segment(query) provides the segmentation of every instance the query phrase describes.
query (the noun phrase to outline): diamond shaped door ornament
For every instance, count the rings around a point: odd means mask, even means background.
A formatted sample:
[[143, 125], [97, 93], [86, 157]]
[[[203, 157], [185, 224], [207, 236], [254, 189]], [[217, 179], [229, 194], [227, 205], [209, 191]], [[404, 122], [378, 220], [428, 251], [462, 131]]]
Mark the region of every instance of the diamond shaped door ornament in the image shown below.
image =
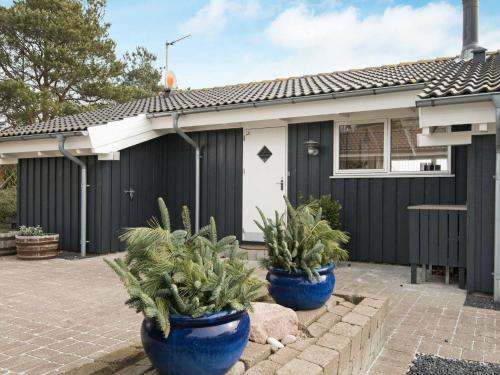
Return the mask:
[[272, 152], [265, 146], [264, 145], [260, 151], [259, 151], [257, 155], [261, 158], [262, 161], [265, 162], [269, 159], [272, 154]]

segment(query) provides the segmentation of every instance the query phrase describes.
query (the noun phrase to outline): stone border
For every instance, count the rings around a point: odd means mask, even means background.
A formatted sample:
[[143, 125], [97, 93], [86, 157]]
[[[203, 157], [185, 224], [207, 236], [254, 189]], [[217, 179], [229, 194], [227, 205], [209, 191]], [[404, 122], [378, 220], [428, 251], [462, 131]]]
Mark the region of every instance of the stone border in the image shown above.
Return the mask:
[[[356, 375], [365, 374], [381, 350], [385, 341], [384, 321], [388, 311], [388, 299], [377, 295], [352, 295], [339, 293], [332, 296], [323, 307], [315, 310], [297, 311], [300, 332], [295, 342], [289, 344], [273, 353], [270, 344], [260, 344], [249, 341], [240, 359], [226, 375], [318, 375], [322, 374], [335, 375]], [[154, 375], [156, 374], [140, 345], [117, 352], [70, 372], [72, 375], [87, 374]], [[275, 303], [270, 297], [265, 296], [262, 302]]]
[[378, 296], [348, 295], [333, 295], [324, 307], [314, 310], [297, 312], [301, 333], [297, 341], [272, 354], [271, 346], [249, 342], [238, 363], [229, 371], [227, 375], [306, 375], [326, 374], [351, 375], [364, 374], [369, 368], [381, 349], [384, 341], [383, 326], [384, 320], [388, 310], [388, 299]]

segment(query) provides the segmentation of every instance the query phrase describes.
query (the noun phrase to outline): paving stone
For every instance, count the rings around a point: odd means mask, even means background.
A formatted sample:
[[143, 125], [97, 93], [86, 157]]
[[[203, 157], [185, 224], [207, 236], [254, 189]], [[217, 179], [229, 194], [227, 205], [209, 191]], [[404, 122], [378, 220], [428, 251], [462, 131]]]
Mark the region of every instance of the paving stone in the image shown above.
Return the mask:
[[340, 303], [340, 305], [348, 308], [352, 310], [356, 305], [348, 301], [343, 301], [345, 302]]
[[324, 314], [316, 321], [319, 323], [329, 328], [331, 328], [337, 323], [341, 321], [341, 317], [340, 316], [336, 314], [331, 312], [328, 312]]
[[365, 346], [368, 341], [370, 335], [371, 325], [370, 319], [366, 316], [351, 312], [342, 318], [342, 321], [350, 324], [360, 326], [362, 329], [361, 343], [361, 347], [365, 347]]
[[357, 305], [351, 312], [355, 313], [369, 317], [371, 321], [370, 335], [373, 335], [378, 327], [378, 323], [381, 315], [379, 310], [378, 309], [367, 306], [361, 305]]
[[287, 345], [287, 347], [300, 351], [304, 350], [308, 347], [315, 344], [316, 343], [318, 339], [316, 338], [299, 338], [296, 342], [291, 344]]
[[313, 322], [312, 324], [307, 327], [307, 331], [310, 336], [316, 338], [320, 337], [321, 336], [326, 332], [330, 329], [329, 328], [320, 323], [316, 322]]
[[275, 374], [278, 369], [279, 369], [281, 365], [279, 363], [268, 360], [267, 360], [260, 362], [245, 372], [245, 375], [271, 375]]
[[320, 307], [320, 308], [312, 310], [296, 311], [299, 321], [299, 327], [302, 329], [306, 328], [315, 321], [326, 312], [326, 306], [325, 306]]
[[245, 372], [245, 364], [241, 361], [237, 361], [233, 367], [224, 375], [243, 375]]
[[270, 345], [259, 344], [249, 341], [245, 349], [240, 358], [245, 364], [246, 368], [249, 368], [253, 366], [257, 363], [266, 359], [271, 355], [271, 350]]
[[339, 353], [336, 351], [322, 346], [314, 345], [308, 348], [299, 355], [298, 358], [309, 362], [313, 363], [322, 367], [325, 374], [336, 374], [338, 369], [339, 361]]
[[289, 347], [286, 347], [271, 355], [268, 359], [272, 361], [280, 364], [283, 365], [287, 363], [300, 354], [300, 351], [294, 349]]
[[[466, 360], [479, 361], [483, 361], [484, 354], [482, 351], [476, 350], [463, 350], [461, 353], [461, 358]], [[449, 358], [457, 358], [457, 356], [452, 356]], [[499, 352], [495, 353], [500, 357], [500, 353]], [[441, 354], [441, 349], [440, 352]]]
[[319, 375], [323, 374], [323, 369], [319, 366], [310, 362], [298, 359], [293, 359], [289, 363], [277, 370], [276, 375]]
[[350, 358], [351, 360], [360, 352], [361, 348], [361, 344], [362, 328], [358, 326], [349, 324], [344, 322], [340, 322], [334, 326], [330, 331], [331, 333], [347, 337], [351, 340], [351, 351]]
[[331, 333], [327, 333], [318, 340], [317, 345], [326, 347], [337, 351], [339, 355], [339, 359], [338, 372], [342, 373], [347, 366], [350, 359], [351, 347], [351, 342], [349, 338]]
[[330, 309], [330, 313], [333, 313], [341, 317], [342, 317], [351, 312], [352, 309], [345, 306], [339, 305], [338, 305]]

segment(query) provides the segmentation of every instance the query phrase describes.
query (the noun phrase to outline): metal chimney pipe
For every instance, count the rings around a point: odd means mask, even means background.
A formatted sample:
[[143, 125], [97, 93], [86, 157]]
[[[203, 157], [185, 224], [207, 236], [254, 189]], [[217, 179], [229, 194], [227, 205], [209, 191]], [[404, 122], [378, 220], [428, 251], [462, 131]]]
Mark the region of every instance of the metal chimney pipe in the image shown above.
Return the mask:
[[479, 0], [462, 0], [463, 6], [463, 44], [462, 48], [461, 57], [467, 59], [472, 57], [472, 50], [473, 50], [479, 47], [478, 31], [479, 19]]

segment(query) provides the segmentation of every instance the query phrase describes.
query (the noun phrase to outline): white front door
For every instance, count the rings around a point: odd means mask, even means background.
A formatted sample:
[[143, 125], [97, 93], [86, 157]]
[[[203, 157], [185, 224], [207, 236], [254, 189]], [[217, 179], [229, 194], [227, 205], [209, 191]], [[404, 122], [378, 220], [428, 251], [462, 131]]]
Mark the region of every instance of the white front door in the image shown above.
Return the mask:
[[286, 126], [264, 128], [244, 129], [243, 156], [243, 241], [263, 241], [263, 235], [253, 220], [261, 220], [256, 208], [259, 207], [267, 217], [274, 218], [274, 212], [285, 213], [286, 207], [283, 197], [287, 191], [287, 130]]

